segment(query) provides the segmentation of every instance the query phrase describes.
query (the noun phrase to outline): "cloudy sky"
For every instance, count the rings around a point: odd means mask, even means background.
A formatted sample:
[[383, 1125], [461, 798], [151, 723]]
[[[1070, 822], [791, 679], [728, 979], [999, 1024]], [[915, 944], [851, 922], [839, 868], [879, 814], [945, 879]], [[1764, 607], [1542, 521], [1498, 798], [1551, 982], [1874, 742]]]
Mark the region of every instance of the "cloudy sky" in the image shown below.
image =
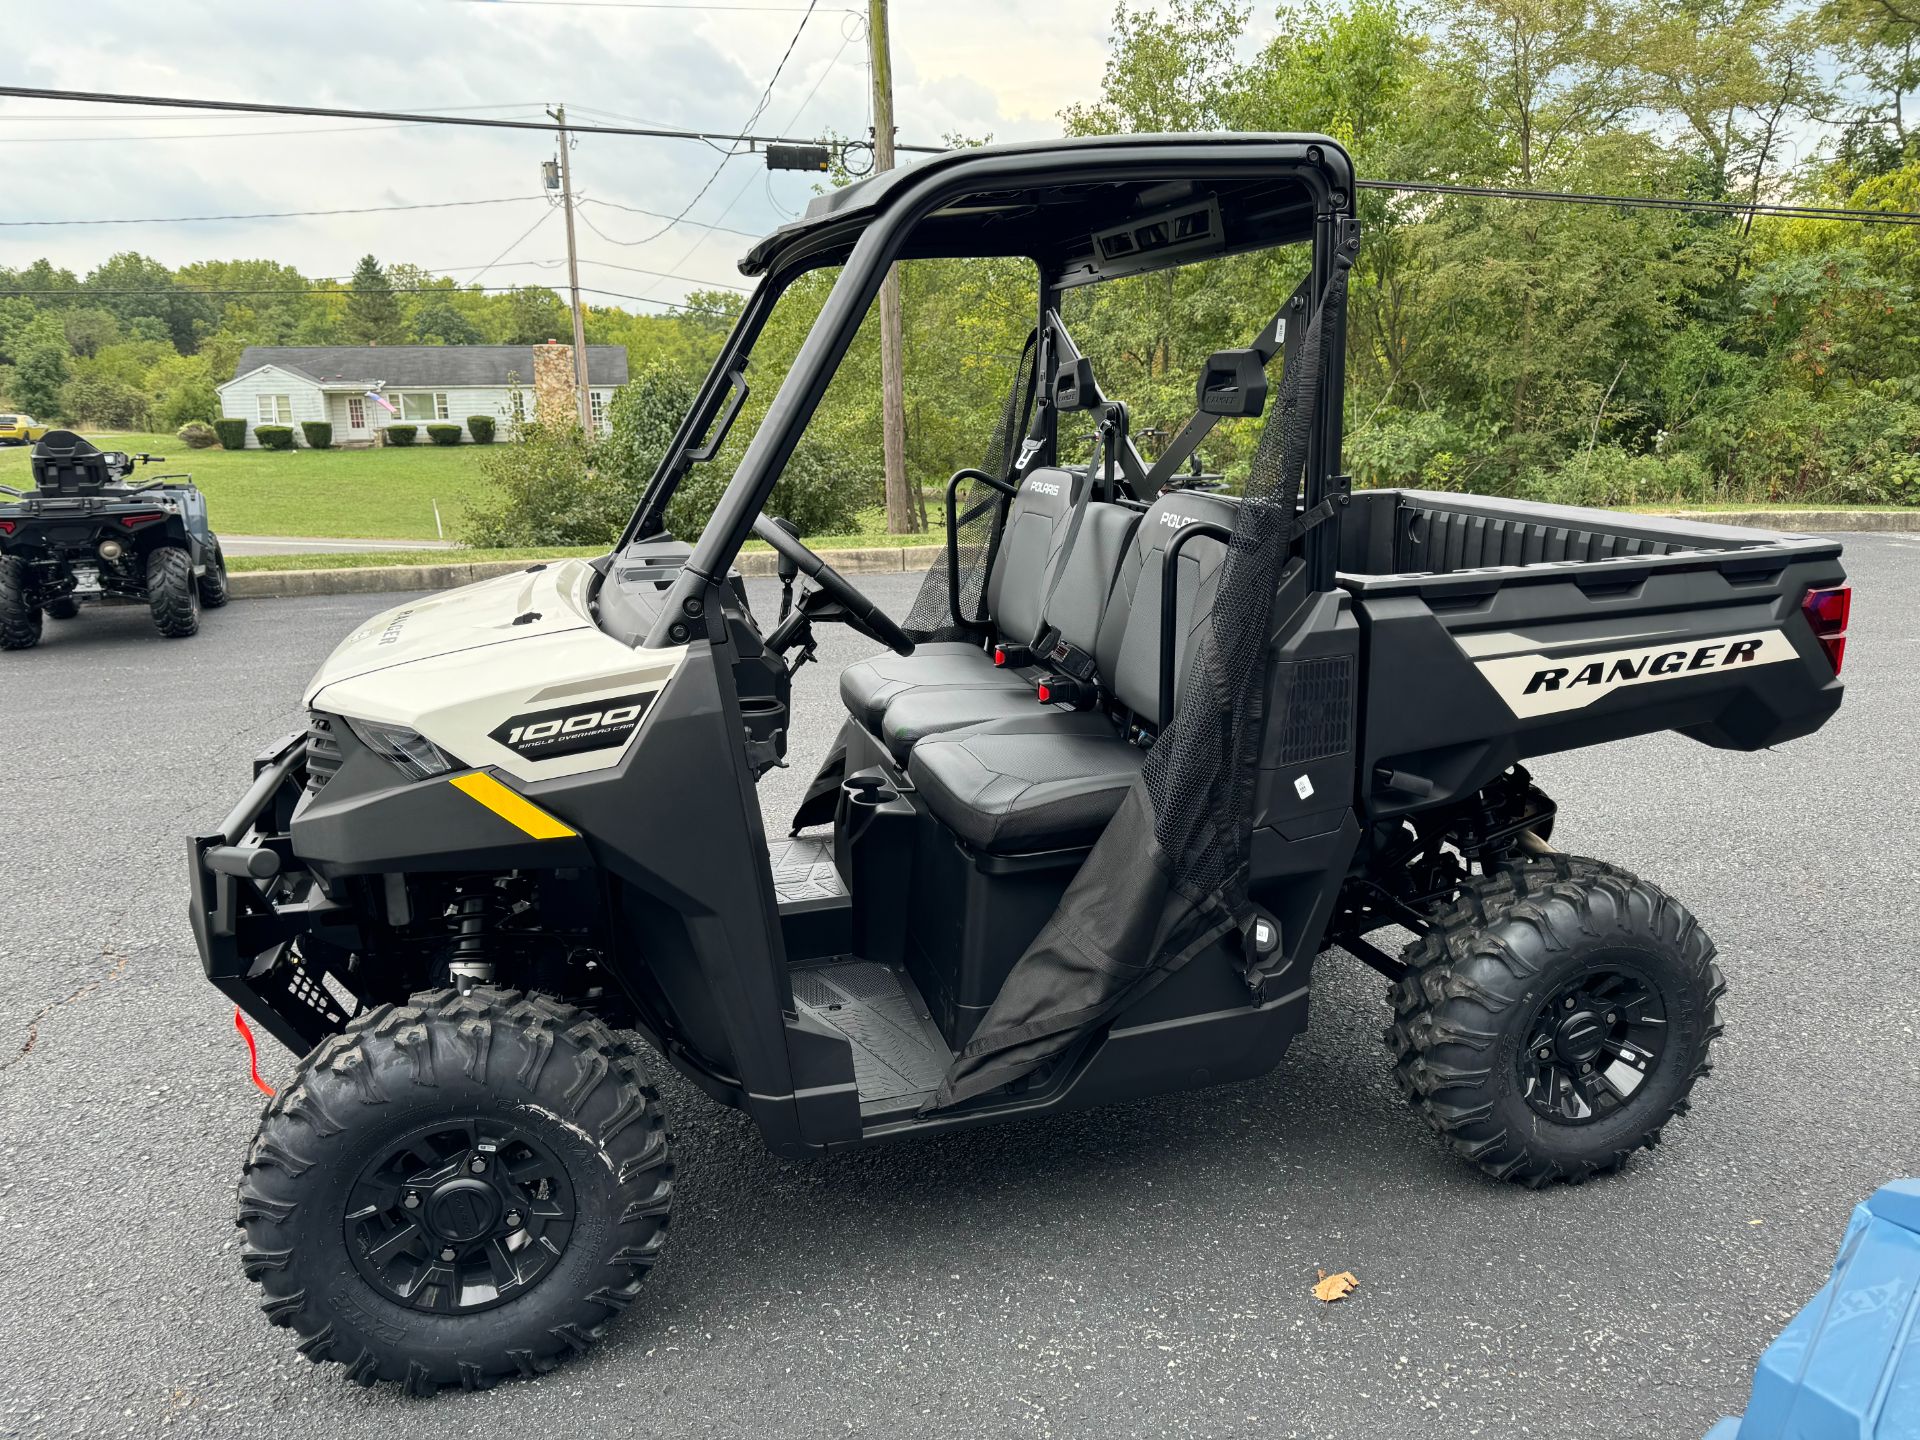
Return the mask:
[[[670, 7], [658, 0], [334, 0], [319, 3], [201, 0], [190, 6], [143, 0], [18, 0], [7, 7], [5, 72], [21, 85], [407, 111], [440, 110], [526, 119], [561, 101], [577, 121], [736, 130], [751, 114], [802, 19], [806, 0], [730, 0]], [[8, 186], [0, 221], [170, 217], [505, 199], [509, 204], [290, 219], [101, 226], [0, 226], [0, 265], [19, 266], [43, 254], [81, 274], [115, 251], [134, 248], [172, 265], [203, 258], [270, 257], [317, 276], [345, 276], [364, 252], [471, 279], [487, 284], [556, 282], [565, 250], [562, 217], [539, 198], [541, 162], [555, 153], [550, 135], [0, 99]], [[796, 213], [813, 191], [809, 176], [767, 173], [758, 154], [727, 159], [697, 142], [581, 136], [573, 155], [576, 192], [606, 205], [582, 205], [583, 282], [601, 291], [670, 301], [708, 281], [740, 283], [734, 263], [749, 239]], [[893, 0], [897, 122], [902, 143], [938, 143], [947, 133], [1014, 139], [1059, 133], [1058, 110], [1095, 94], [1105, 53], [1111, 0]], [[753, 129], [763, 133], [865, 135], [870, 119], [863, 4], [819, 0]], [[676, 226], [613, 205], [674, 215], [692, 205]], [[650, 308], [602, 292], [594, 301]]]

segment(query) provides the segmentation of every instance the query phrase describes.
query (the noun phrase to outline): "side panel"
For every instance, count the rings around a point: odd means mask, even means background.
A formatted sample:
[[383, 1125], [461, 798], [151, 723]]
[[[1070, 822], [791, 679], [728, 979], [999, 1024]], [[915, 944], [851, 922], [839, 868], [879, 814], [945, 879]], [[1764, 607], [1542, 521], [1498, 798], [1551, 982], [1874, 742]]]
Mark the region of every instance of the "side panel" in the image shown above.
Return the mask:
[[1843, 690], [1799, 609], [1806, 590], [1845, 583], [1837, 558], [1762, 555], [1642, 568], [1628, 562], [1449, 578], [1481, 583], [1360, 591], [1355, 608], [1366, 638], [1361, 779], [1363, 804], [1375, 819], [1395, 815], [1472, 793], [1524, 758], [1672, 729], [1721, 748], [1758, 749], [1817, 730], [1837, 710]]

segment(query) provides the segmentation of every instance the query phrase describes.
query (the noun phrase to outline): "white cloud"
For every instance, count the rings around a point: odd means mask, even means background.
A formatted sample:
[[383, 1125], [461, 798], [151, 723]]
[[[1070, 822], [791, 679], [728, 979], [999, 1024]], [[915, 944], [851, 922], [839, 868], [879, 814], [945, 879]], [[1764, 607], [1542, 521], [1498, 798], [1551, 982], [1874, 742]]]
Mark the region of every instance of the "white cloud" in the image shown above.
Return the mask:
[[[447, 0], [332, 0], [324, 5], [260, 5], [257, 0], [210, 0], [188, 7], [146, 0], [74, 0], [61, 6], [11, 7], [6, 31], [20, 84], [396, 110], [502, 106], [490, 113], [537, 119], [543, 105], [564, 100], [575, 119], [733, 131], [751, 112], [800, 19], [797, 13], [516, 6]], [[549, 135], [442, 128], [374, 128], [368, 123], [2, 100], [0, 130], [10, 161], [10, 219], [167, 216], [320, 209], [537, 194]], [[1042, 7], [1011, 0], [894, 0], [892, 25], [900, 140], [937, 144], [946, 133], [1011, 140], [1059, 133], [1058, 111], [1098, 89], [1111, 0], [1064, 0]], [[313, 275], [346, 275], [364, 252], [470, 276], [539, 216], [539, 201], [493, 207], [194, 224], [0, 229], [0, 264], [18, 266], [43, 255], [82, 274], [114, 252], [133, 248], [173, 265], [206, 258], [273, 257]], [[865, 135], [870, 117], [862, 19], [824, 3], [807, 26], [755, 130]], [[705, 281], [733, 281], [746, 238], [679, 226], [642, 245], [619, 245], [582, 231], [583, 284], [671, 301]], [[580, 193], [674, 215], [723, 162], [711, 148], [690, 142], [582, 136], [573, 155]], [[801, 210], [814, 187], [806, 175], [767, 173], [758, 154], [730, 159], [688, 218], [761, 233]], [[558, 281], [565, 243], [557, 213], [506, 256], [486, 283]], [[649, 217], [596, 207], [585, 212], [608, 236], [632, 241], [662, 227]], [[663, 280], [590, 262], [675, 272]]]

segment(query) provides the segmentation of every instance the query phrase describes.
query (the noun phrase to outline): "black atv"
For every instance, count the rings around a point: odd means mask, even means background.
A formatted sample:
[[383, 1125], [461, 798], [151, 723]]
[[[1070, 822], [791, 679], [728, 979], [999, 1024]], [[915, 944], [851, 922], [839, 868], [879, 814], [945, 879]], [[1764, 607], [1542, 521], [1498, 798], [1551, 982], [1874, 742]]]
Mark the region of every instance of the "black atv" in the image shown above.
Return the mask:
[[31, 460], [35, 489], [25, 493], [0, 485], [17, 503], [0, 504], [0, 649], [21, 650], [39, 643], [44, 615], [60, 621], [75, 618], [82, 603], [147, 604], [160, 635], [178, 639], [197, 633], [201, 607], [218, 608], [228, 602], [228, 579], [220, 542], [210, 527], [205, 499], [187, 475], [162, 475], [135, 486], [125, 483], [135, 464], [161, 463], [166, 457], [101, 450], [72, 431], [50, 431], [35, 446]]

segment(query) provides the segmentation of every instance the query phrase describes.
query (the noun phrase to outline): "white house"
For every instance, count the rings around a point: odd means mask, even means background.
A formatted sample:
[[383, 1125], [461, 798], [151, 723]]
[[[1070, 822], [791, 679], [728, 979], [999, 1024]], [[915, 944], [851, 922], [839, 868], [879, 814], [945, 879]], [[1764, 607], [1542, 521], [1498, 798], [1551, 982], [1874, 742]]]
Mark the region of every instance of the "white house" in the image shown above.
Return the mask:
[[[491, 416], [504, 439], [517, 402], [534, 412], [536, 349], [549, 367], [558, 351], [570, 373], [571, 346], [453, 345], [326, 347], [249, 346], [242, 352], [233, 378], [216, 387], [224, 416], [248, 421], [247, 447], [257, 448], [254, 426], [279, 424], [294, 427], [296, 444], [305, 443], [298, 427], [303, 421], [331, 421], [335, 445], [373, 444], [386, 424], [411, 423], [422, 429], [416, 443], [427, 443], [424, 426], [439, 422], [464, 425], [468, 416]], [[603, 430], [613, 391], [628, 381], [628, 359], [624, 345], [587, 346], [590, 397], [595, 426]]]

